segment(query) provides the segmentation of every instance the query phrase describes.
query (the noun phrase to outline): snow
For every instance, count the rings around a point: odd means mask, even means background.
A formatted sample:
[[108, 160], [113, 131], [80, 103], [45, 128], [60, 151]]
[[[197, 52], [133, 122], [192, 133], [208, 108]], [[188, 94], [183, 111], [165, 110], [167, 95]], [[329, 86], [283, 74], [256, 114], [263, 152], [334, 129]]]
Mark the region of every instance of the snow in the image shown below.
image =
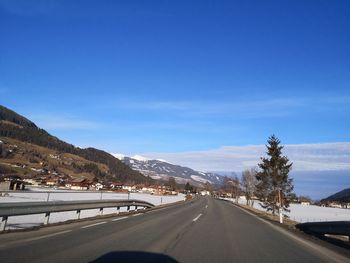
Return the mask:
[[163, 178], [159, 175], [150, 175], [151, 178], [156, 180], [161, 179]]
[[171, 164], [169, 162], [163, 159], [156, 159], [157, 161], [166, 163]]
[[[300, 223], [309, 222], [333, 221], [350, 221], [350, 209], [333, 208], [327, 207], [323, 207], [312, 205], [308, 206], [299, 204], [290, 204], [290, 212], [284, 212], [290, 219]], [[261, 202], [255, 200], [253, 206], [255, 208], [259, 210], [264, 211], [264, 210], [260, 205]], [[242, 198], [238, 199], [239, 204], [246, 205], [246, 200]], [[233, 201], [233, 199], [227, 198], [228, 201]]]
[[[70, 192], [59, 190], [50, 190], [49, 199], [49, 201], [62, 201], [85, 200], [115, 199], [117, 200], [128, 199], [128, 193], [101, 192], [91, 192], [87, 191], [75, 192], [74, 191]], [[32, 190], [38, 191], [42, 191], [42, 193], [28, 191], [18, 192], [11, 192], [6, 196], [0, 196], [0, 203], [15, 202], [22, 202], [47, 201], [48, 195], [47, 191], [50, 189], [44, 188], [32, 188]], [[37, 215], [14, 216], [8, 218], [7, 229], [21, 229], [34, 226], [40, 226], [44, 221], [44, 214], [35, 214]], [[176, 196], [161, 196], [142, 193], [130, 193], [130, 199], [135, 199], [149, 202], [155, 205], [167, 204], [184, 200], [184, 195], [180, 194]], [[53, 213], [50, 216], [50, 223], [55, 223], [75, 219], [76, 217], [76, 211], [71, 211], [67, 212]], [[81, 210], [81, 218], [93, 217], [99, 215], [99, 209], [93, 209], [89, 210]], [[107, 208], [103, 210], [104, 214], [116, 213], [116, 208]], [[126, 208], [121, 208], [119, 212], [126, 212]], [[131, 210], [135, 208], [132, 206]]]
[[149, 159], [140, 155], [135, 155], [132, 157], [131, 158], [139, 161], [144, 162], [148, 161]]
[[209, 182], [210, 184], [210, 181], [199, 176], [195, 175], [191, 175], [191, 178], [196, 181], [203, 183]]
[[120, 160], [123, 160], [125, 157], [125, 155], [118, 153], [111, 153], [111, 155]]

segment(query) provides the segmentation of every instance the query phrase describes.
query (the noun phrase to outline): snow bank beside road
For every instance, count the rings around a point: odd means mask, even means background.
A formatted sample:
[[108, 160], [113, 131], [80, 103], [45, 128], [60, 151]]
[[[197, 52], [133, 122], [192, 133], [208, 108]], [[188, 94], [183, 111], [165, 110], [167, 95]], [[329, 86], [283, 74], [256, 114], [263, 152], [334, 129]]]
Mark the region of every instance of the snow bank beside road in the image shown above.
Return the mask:
[[[16, 192], [10, 192], [4, 196], [0, 196], [0, 203], [17, 202], [36, 202], [41, 201], [45, 202], [49, 197], [49, 201], [62, 201], [85, 200], [90, 200], [113, 199], [117, 200], [128, 199], [128, 193], [100, 192], [91, 192], [87, 191], [77, 192], [71, 192], [59, 190], [52, 190], [44, 188], [46, 189], [41, 189], [43, 193], [34, 193], [30, 191]], [[8, 218], [7, 229], [21, 229], [36, 226], [40, 226], [44, 221], [44, 214], [35, 214], [37, 215], [16, 216]], [[141, 193], [130, 193], [130, 199], [135, 199], [149, 202], [157, 206], [158, 205], [172, 203], [185, 200], [185, 196], [182, 194], [175, 196], [160, 196]], [[65, 222], [63, 221], [71, 220], [76, 218], [76, 211], [70, 211], [68, 212], [52, 213], [50, 216], [50, 223]], [[93, 209], [89, 210], [81, 210], [81, 218], [93, 217], [99, 215], [99, 209]], [[116, 208], [106, 208], [103, 213], [108, 214], [117, 213]], [[126, 208], [121, 208], [119, 212], [126, 212]], [[32, 191], [38, 191], [38, 188], [33, 188]], [[50, 191], [49, 195], [44, 191]]]
[[[289, 208], [290, 212], [289, 213], [285, 212], [283, 213], [286, 215], [292, 220], [302, 223], [307, 222], [335, 221], [350, 221], [350, 209], [343, 209], [337, 208], [323, 207], [312, 205], [308, 206], [299, 204], [291, 204]], [[255, 200], [253, 207], [261, 211], [265, 211], [260, 205], [260, 201]], [[242, 199], [238, 199], [239, 204], [245, 205], [247, 200]], [[234, 202], [235, 199], [228, 198], [224, 199]]]

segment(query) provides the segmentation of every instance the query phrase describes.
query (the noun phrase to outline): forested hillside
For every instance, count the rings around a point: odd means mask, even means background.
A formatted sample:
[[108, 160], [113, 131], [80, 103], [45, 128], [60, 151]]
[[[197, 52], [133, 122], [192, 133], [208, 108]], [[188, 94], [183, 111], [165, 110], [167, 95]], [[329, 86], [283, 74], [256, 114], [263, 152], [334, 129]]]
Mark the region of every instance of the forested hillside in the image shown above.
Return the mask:
[[0, 137], [5, 137], [15, 139], [19, 141], [37, 145], [46, 148], [57, 151], [58, 154], [67, 153], [81, 157], [89, 161], [106, 165], [109, 169], [106, 171], [101, 171], [101, 173], [95, 172], [98, 175], [106, 174], [108, 176], [122, 182], [128, 181], [132, 181], [137, 183], [149, 181], [150, 179], [135, 171], [108, 153], [104, 151], [93, 148], [82, 149], [74, 146], [74, 145], [67, 143], [51, 135], [44, 130], [39, 128], [32, 122], [24, 117], [5, 107], [0, 105]]

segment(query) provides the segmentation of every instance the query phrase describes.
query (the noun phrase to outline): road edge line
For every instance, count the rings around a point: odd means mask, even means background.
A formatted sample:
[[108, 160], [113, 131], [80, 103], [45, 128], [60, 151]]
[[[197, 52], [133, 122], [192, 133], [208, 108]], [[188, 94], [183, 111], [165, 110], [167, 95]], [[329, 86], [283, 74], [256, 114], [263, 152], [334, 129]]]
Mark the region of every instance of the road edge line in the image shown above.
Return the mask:
[[264, 223], [268, 225], [272, 228], [300, 243], [307, 246], [308, 248], [313, 250], [321, 254], [326, 258], [335, 261], [339, 263], [350, 262], [350, 260], [346, 257], [328, 248], [315, 243], [298, 236], [291, 232], [277, 225], [273, 224], [265, 219], [243, 208], [238, 205], [231, 203], [233, 206], [238, 208], [248, 214], [254, 217]]

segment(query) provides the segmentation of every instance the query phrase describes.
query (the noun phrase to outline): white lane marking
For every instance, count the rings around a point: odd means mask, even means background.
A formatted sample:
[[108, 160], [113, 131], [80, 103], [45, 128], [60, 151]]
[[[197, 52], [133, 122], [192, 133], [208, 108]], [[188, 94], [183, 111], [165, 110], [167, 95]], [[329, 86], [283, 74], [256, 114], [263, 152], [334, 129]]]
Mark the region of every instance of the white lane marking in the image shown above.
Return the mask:
[[31, 239], [26, 239], [25, 242], [39, 240], [45, 238], [52, 237], [58, 235], [67, 233], [73, 231], [71, 230], [67, 230], [59, 232], [46, 235], [38, 237], [30, 238]]
[[113, 221], [117, 221], [122, 220], [127, 218], [129, 217], [119, 217], [121, 218], [117, 218], [110, 220]]
[[206, 208], [207, 210], [208, 206], [207, 204], [205, 208]]
[[195, 218], [194, 217], [193, 222], [197, 221], [202, 215], [202, 213], [200, 214]]
[[101, 222], [89, 225], [81, 227], [81, 229], [87, 228], [99, 225], [107, 223], [108, 222], [104, 221], [102, 222]]
[[141, 214], [134, 214], [132, 215], [133, 217], [143, 215]]

